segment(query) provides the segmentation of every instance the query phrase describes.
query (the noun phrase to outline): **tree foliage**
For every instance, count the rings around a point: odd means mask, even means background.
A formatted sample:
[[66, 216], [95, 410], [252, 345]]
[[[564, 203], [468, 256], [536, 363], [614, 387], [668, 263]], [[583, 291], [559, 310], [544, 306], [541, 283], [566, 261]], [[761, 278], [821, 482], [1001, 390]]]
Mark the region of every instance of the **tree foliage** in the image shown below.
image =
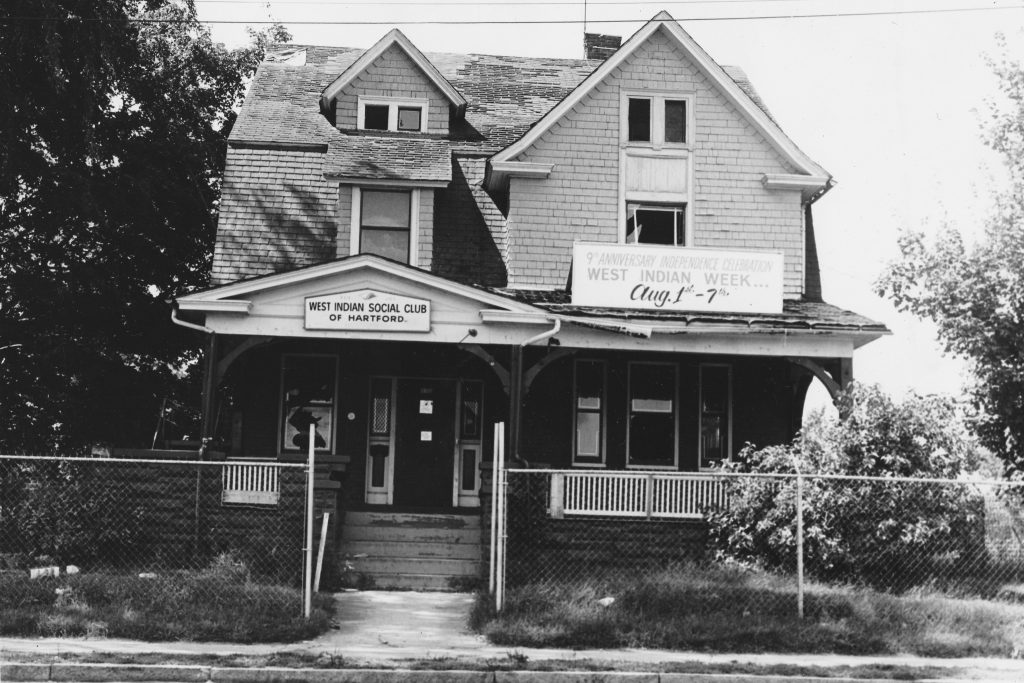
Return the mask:
[[1001, 458], [1010, 476], [1020, 476], [1024, 467], [1024, 65], [1008, 57], [991, 63], [999, 78], [1006, 105], [992, 109], [986, 142], [1003, 156], [1010, 172], [1010, 189], [995, 196], [995, 205], [978, 243], [968, 244], [957, 230], [948, 226], [936, 240], [928, 240], [921, 231], [906, 231], [899, 237], [900, 259], [888, 267], [876, 286], [878, 293], [890, 298], [898, 309], [934, 321], [946, 351], [968, 359], [974, 375], [972, 394], [978, 410], [975, 428], [982, 443]]
[[247, 82], [270, 40], [288, 40], [281, 27], [254, 36], [251, 46], [231, 51], [216, 43], [198, 21], [192, 0], [8, 0], [0, 5], [0, 161], [0, 450], [69, 447], [97, 441], [140, 444], [153, 429], [161, 399], [188, 390], [181, 373], [195, 360], [200, 339], [170, 322], [167, 299], [204, 286], [207, 282], [226, 141]]
[[[961, 557], [978, 551], [980, 511], [967, 488], [955, 485], [805, 477], [802, 484], [805, 565], [809, 574], [822, 579], [862, 582], [883, 579], [892, 586], [892, 566], [904, 567], [902, 581], [916, 580], [904, 568], [928, 569], [925, 559], [936, 554]], [[955, 478], [976, 465], [978, 454], [955, 405], [947, 398], [914, 396], [896, 402], [876, 387], [855, 385], [839, 399], [848, 416], [844, 421], [825, 420], [821, 414], [810, 420], [802, 436], [789, 445], [745, 449], [737, 469], [760, 474], [818, 474], [884, 478], [905, 477], [943, 479]], [[793, 477], [740, 479], [730, 482], [730, 508], [711, 515], [711, 542], [722, 557], [775, 569], [793, 570], [796, 556], [796, 484]]]

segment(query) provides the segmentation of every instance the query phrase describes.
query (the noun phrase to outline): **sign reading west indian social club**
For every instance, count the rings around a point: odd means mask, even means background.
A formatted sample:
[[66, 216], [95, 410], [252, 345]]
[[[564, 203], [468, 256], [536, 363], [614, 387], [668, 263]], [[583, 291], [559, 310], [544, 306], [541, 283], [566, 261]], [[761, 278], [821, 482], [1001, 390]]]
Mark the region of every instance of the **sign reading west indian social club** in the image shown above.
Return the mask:
[[408, 332], [426, 332], [430, 330], [430, 301], [367, 289], [309, 297], [304, 300], [306, 329], [321, 330], [352, 330]]

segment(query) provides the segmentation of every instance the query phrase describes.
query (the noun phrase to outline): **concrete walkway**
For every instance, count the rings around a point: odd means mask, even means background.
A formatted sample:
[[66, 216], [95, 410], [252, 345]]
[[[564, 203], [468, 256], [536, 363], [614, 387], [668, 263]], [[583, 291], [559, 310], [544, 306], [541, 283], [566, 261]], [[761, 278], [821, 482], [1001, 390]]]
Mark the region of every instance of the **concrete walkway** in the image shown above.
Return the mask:
[[949, 677], [979, 680], [1024, 681], [1024, 660], [1002, 659], [944, 659], [910, 656], [872, 656], [757, 654], [713, 654], [632, 649], [584, 650], [517, 648], [490, 645], [483, 637], [467, 632], [466, 622], [474, 597], [468, 594], [368, 591], [337, 594], [337, 628], [309, 641], [288, 644], [160, 643], [107, 639], [36, 639], [0, 638], [0, 661], [18, 661], [20, 655], [100, 654], [235, 655], [260, 656], [289, 653], [339, 657], [352, 665], [394, 667], [413, 660], [448, 658], [460, 660], [508, 660], [510, 652], [525, 656], [532, 662], [550, 660], [606, 662], [620, 666], [630, 663], [653, 665], [673, 663], [742, 664], [770, 667], [777, 665], [835, 667], [893, 666], [938, 668], [949, 672]]

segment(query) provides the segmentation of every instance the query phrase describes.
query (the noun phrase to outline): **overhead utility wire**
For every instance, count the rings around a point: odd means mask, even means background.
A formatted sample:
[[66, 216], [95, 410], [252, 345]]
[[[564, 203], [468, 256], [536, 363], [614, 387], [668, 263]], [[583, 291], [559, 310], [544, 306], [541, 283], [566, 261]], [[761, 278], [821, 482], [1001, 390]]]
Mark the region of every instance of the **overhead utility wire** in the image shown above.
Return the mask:
[[[238, 24], [259, 25], [270, 25], [274, 24], [297, 25], [349, 26], [364, 25], [556, 25], [583, 24], [583, 19], [521, 20], [380, 20], [300, 20], [296, 21], [267, 19], [257, 20], [209, 20], [195, 19], [199, 23], [213, 25]], [[675, 18], [680, 22], [734, 21], [822, 18], [870, 17], [877, 16], [922, 15], [1024, 9], [1024, 5], [997, 6], [912, 10], [883, 10], [879, 11], [765, 15], [747, 16], [685, 17]], [[67, 21], [102, 22], [115, 20], [86, 17], [50, 17], [16, 16], [12, 17], [0, 17], [0, 23], [28, 22], [32, 21], [51, 22]], [[144, 24], [176, 24], [193, 23], [190, 19], [129, 18], [128, 22]], [[610, 24], [619, 23], [646, 23], [642, 18], [590, 20], [590, 23]]]
[[584, 5], [597, 6], [621, 6], [632, 7], [678, 5], [707, 5], [740, 3], [749, 4], [773, 4], [797, 2], [802, 3], [810, 3], [821, 2], [825, 0], [656, 0], [635, 2], [627, 0], [562, 0], [549, 1], [545, 0], [518, 0], [496, 3], [490, 3], [473, 0], [453, 1], [449, 0], [435, 1], [397, 0], [392, 2], [371, 0], [348, 2], [344, 0], [196, 0], [201, 4], [228, 4], [277, 5], [279, 9], [286, 6], [305, 5], [371, 6], [385, 8], [391, 6], [426, 6], [483, 7], [499, 7], [508, 5], [525, 6], [549, 6], [554, 5], [580, 7]]

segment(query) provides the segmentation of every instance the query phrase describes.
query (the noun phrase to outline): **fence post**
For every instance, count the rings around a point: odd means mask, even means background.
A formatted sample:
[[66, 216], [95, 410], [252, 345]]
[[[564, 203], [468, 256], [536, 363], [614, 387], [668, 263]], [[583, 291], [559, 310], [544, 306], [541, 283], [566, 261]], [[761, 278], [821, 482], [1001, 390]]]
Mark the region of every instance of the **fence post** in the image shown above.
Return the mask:
[[563, 473], [551, 473], [549, 508], [549, 514], [552, 519], [562, 519], [564, 516], [564, 500], [565, 496], [564, 492], [565, 476]]
[[798, 473], [796, 480], [796, 556], [797, 566], [797, 603], [798, 615], [800, 619], [804, 619], [804, 596], [803, 575], [804, 571], [803, 532], [803, 476]]
[[[498, 444], [498, 469], [496, 475], [499, 488], [498, 503], [498, 530], [497, 569], [495, 599], [496, 611], [500, 612], [503, 607], [505, 583], [506, 556], [507, 520], [507, 486], [505, 468], [505, 445], [504, 440]], [[504, 432], [504, 424], [501, 431]]]
[[306, 531], [305, 564], [304, 591], [304, 615], [307, 620], [311, 616], [313, 565], [314, 489], [315, 443], [315, 424], [311, 422], [309, 426], [307, 485], [307, 505], [305, 525]]
[[498, 494], [498, 456], [499, 444], [504, 440], [503, 429], [503, 423], [495, 423], [492, 457], [491, 492], [491, 527], [489, 589], [490, 595], [495, 595], [497, 569], [496, 564], [497, 542], [497, 518], [498, 512], [497, 508]]

